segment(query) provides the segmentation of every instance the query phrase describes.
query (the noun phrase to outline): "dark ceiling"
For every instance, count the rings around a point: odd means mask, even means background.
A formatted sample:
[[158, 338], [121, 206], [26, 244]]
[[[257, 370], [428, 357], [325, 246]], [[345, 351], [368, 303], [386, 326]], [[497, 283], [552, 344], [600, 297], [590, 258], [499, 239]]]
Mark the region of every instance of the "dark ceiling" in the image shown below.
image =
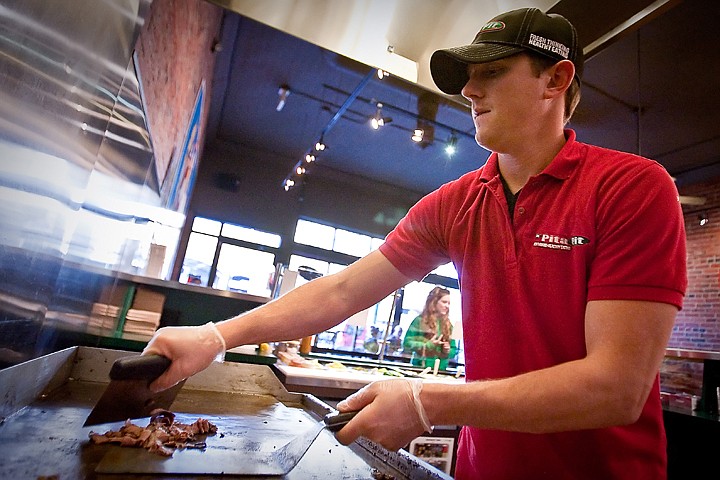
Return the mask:
[[[463, 99], [444, 97], [394, 77], [379, 80], [371, 68], [236, 13], [226, 12], [214, 83], [207, 142], [219, 141], [236, 143], [266, 154], [264, 160], [286, 164], [288, 175], [322, 135], [328, 149], [319, 153], [308, 174], [348, 173], [423, 194], [483, 164], [489, 154], [474, 142], [469, 110]], [[716, 30], [720, 22], [720, 2], [686, 0], [675, 4], [642, 26], [624, 34], [588, 59], [585, 68], [582, 102], [569, 126], [576, 130], [581, 141], [641, 154], [659, 161], [681, 182], [694, 182], [713, 176], [720, 159], [720, 53]], [[434, 141], [418, 145], [410, 138], [419, 121], [434, 129]], [[383, 104], [382, 115], [393, 120], [377, 131], [370, 128], [369, 121], [376, 113], [378, 101]], [[457, 151], [452, 157], [445, 154], [446, 141], [454, 134], [458, 138]], [[286, 84], [290, 92], [282, 109], [278, 112], [279, 88]]]

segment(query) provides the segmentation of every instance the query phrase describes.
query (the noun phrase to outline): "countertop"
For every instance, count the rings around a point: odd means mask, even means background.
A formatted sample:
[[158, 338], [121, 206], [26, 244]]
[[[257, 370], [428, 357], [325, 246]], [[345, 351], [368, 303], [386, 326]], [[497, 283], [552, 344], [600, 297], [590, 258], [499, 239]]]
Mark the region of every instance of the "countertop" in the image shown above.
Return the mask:
[[[272, 365], [278, 376], [288, 390], [298, 392], [313, 394], [321, 398], [336, 399], [343, 399], [366, 385], [375, 381], [391, 379], [396, 377], [368, 370], [359, 370], [352, 368], [310, 368], [291, 366], [278, 362]], [[464, 377], [457, 378], [451, 375], [439, 374], [435, 376], [424, 376], [422, 381], [455, 384], [461, 384], [465, 383]], [[377, 367], [383, 368], [382, 364]]]

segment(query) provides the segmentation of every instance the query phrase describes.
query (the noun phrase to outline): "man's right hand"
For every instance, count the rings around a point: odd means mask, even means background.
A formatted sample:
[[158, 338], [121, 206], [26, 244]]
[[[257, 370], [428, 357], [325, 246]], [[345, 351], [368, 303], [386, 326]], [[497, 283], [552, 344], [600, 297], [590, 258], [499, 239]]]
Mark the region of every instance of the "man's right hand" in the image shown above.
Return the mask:
[[225, 342], [213, 323], [209, 323], [201, 326], [165, 327], [158, 330], [143, 351], [142, 354], [157, 354], [169, 358], [172, 362], [169, 368], [150, 385], [150, 389], [155, 392], [162, 391], [195, 374], [205, 369], [216, 359], [223, 359], [225, 352]]

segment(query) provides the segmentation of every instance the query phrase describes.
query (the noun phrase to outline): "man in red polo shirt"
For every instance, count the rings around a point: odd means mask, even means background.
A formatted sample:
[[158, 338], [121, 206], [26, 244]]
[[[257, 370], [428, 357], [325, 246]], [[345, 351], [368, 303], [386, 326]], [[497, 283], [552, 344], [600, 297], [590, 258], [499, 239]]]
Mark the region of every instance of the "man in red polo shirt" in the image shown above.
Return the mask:
[[161, 329], [145, 350], [171, 357], [173, 365], [152, 387], [162, 389], [206, 367], [224, 347], [300, 337], [325, 330], [413, 280], [419, 280], [439, 265], [452, 260], [458, 272], [461, 288], [467, 383], [459, 386], [395, 379], [372, 383], [338, 405], [339, 410], [361, 410], [336, 437], [346, 444], [363, 435], [391, 449], [400, 448], [435, 424], [463, 425], [457, 453], [456, 479], [638, 479], [666, 477], [665, 438], [659, 394], [658, 371], [686, 285], [684, 225], [677, 192], [667, 172], [655, 161], [578, 142], [573, 131], [564, 129], [578, 101], [582, 59], [575, 30], [565, 18], [523, 8], [500, 15], [484, 25], [470, 45], [434, 52], [430, 68], [437, 87], [449, 94], [463, 94], [471, 103], [477, 143], [493, 152], [483, 167], [441, 187], [416, 204], [378, 250], [337, 274], [319, 278], [258, 309], [214, 325]]

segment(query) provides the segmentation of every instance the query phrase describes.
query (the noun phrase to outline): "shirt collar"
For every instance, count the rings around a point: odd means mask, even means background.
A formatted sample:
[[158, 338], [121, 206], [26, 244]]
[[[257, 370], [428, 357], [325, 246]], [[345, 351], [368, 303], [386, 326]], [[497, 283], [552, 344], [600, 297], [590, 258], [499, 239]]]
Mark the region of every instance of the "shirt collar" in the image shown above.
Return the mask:
[[[552, 161], [540, 174], [546, 174], [562, 180], [569, 177], [581, 158], [580, 152], [581, 148], [581, 144], [576, 141], [576, 134], [574, 130], [570, 129], [564, 129], [566, 140], [564, 145]], [[479, 181], [486, 183], [499, 176], [498, 154], [494, 151], [489, 157], [482, 169]]]

